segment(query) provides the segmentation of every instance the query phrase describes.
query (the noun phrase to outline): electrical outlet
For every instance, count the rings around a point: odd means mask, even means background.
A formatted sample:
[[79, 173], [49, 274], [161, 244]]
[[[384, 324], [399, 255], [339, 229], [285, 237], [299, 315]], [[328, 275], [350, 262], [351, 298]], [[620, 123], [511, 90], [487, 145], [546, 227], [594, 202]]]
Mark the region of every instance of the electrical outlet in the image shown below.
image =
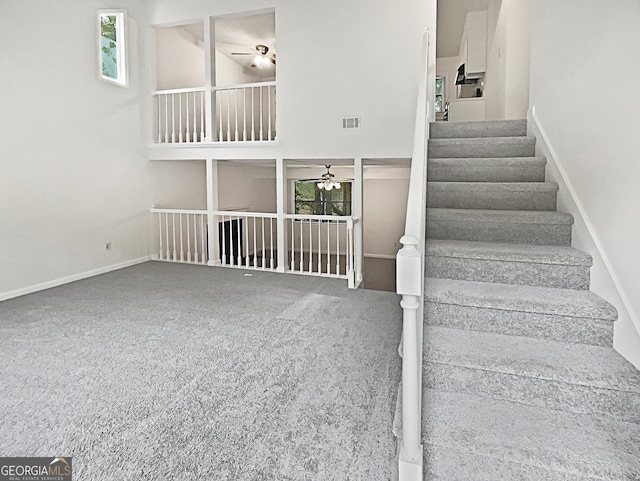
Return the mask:
[[112, 247], [112, 246], [111, 242], [106, 242], [105, 245], [105, 251], [111, 251]]

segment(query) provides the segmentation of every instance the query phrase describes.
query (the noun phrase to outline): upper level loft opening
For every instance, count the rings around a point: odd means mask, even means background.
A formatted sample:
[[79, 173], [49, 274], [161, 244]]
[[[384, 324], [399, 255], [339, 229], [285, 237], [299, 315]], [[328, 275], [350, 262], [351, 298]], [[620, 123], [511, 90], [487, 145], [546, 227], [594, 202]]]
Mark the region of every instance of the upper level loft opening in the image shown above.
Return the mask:
[[158, 144], [187, 144], [274, 141], [276, 134], [276, 72], [277, 66], [275, 20], [275, 11], [219, 17], [207, 17], [200, 21], [185, 24], [155, 27], [155, 48], [154, 141]]

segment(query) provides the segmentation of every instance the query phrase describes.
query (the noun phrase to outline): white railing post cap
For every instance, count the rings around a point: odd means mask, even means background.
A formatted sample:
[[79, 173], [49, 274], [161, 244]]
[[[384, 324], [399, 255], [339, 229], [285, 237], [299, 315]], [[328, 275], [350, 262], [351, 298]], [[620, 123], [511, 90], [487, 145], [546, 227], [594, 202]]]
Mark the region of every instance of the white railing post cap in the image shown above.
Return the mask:
[[401, 237], [400, 242], [403, 246], [398, 253], [399, 254], [405, 256], [420, 256], [420, 253], [418, 249], [419, 242], [418, 238], [412, 235], [405, 235]]

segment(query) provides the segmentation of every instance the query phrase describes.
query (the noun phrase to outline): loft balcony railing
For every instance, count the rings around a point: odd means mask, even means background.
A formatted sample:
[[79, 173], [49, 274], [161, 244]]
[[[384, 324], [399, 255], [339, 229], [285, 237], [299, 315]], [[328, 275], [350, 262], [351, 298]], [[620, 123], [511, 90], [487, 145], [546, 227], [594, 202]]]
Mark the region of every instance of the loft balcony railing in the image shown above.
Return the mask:
[[276, 134], [276, 82], [261, 82], [256, 83], [206, 88], [191, 88], [153, 91], [155, 132], [154, 139], [157, 144], [170, 144], [255, 142], [274, 141]]
[[355, 288], [362, 275], [361, 265], [357, 260], [361, 255], [363, 246], [356, 241], [361, 238], [362, 225], [358, 217], [287, 214], [283, 216], [273, 213], [217, 211], [151, 208], [150, 212], [157, 215], [158, 260], [164, 261], [239, 268], [347, 279], [349, 288]]

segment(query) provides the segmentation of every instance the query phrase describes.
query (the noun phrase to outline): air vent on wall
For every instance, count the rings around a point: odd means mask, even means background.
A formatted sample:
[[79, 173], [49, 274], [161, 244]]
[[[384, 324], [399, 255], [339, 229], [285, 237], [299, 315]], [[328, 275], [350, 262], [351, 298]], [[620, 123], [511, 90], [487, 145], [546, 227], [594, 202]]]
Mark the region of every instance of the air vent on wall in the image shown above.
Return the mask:
[[359, 128], [360, 124], [360, 118], [358, 117], [343, 117], [342, 122], [343, 129], [348, 129]]

